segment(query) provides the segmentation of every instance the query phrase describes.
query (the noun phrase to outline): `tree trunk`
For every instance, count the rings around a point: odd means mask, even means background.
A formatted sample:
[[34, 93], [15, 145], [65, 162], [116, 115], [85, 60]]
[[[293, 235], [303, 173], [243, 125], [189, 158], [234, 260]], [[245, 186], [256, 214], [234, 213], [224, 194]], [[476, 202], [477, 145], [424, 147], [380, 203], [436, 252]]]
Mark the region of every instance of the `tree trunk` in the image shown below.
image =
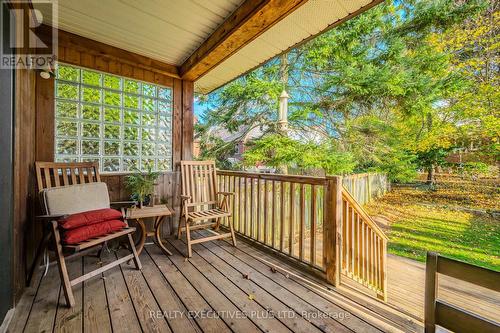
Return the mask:
[[436, 184], [435, 183], [435, 169], [434, 165], [432, 165], [426, 170], [428, 171], [427, 180], [427, 184], [432, 185]]

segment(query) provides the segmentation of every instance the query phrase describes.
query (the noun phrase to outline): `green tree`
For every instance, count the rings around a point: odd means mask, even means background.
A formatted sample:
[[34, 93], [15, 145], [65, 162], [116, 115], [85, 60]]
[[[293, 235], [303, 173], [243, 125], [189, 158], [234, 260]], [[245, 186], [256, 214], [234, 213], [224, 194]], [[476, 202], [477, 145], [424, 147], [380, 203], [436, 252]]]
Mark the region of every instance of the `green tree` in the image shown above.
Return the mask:
[[[352, 169], [347, 158], [345, 168], [335, 166], [334, 170], [380, 170], [389, 172], [391, 179], [403, 181], [411, 177], [419, 166], [427, 169], [433, 182], [433, 169], [443, 161], [436, 152], [449, 152], [463, 137], [465, 123], [469, 123], [475, 111], [483, 115], [489, 111], [489, 107], [468, 112], [461, 100], [468, 93], [473, 97], [475, 91], [470, 88], [476, 83], [466, 71], [457, 70], [459, 54], [441, 40], [441, 36], [450, 36], [465, 22], [474, 22], [487, 7], [489, 1], [419, 0], [395, 0], [386, 2], [339, 26], [281, 57], [272, 60], [260, 68], [222, 88], [209, 96], [209, 102], [216, 106], [213, 112], [208, 113], [204, 123], [205, 129], [221, 124], [231, 131], [239, 131], [243, 125], [248, 129], [258, 126], [265, 129], [264, 133], [271, 136], [278, 132], [275, 127], [279, 94], [284, 87], [291, 96], [289, 121], [292, 131], [312, 134], [316, 140], [304, 140], [301, 145], [281, 146], [276, 137], [255, 142], [251, 153], [245, 155], [247, 164], [257, 162], [274, 163], [273, 158], [262, 158], [271, 153], [281, 157], [278, 147], [282, 147], [285, 158], [281, 163], [310, 166], [322, 164], [326, 170], [333, 161], [326, 163], [323, 154], [311, 155], [321, 163], [305, 163], [303, 152], [328, 151], [331, 156], [351, 156], [355, 164]], [[494, 126], [497, 119], [485, 116], [484, 121]], [[287, 160], [291, 155], [297, 160]], [[289, 149], [302, 154], [291, 153]]]

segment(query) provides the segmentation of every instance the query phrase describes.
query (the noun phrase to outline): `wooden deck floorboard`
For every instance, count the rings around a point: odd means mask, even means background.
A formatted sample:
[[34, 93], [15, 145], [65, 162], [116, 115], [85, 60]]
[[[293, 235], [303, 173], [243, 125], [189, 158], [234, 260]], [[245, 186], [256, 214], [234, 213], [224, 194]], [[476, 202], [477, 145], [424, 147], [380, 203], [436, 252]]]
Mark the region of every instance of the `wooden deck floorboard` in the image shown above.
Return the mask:
[[[237, 249], [224, 240], [193, 245], [193, 257], [187, 261], [184, 257], [186, 250], [184, 240], [168, 239], [165, 245], [173, 252], [173, 256], [165, 256], [156, 245], [148, 245], [141, 255], [143, 270], [138, 272], [132, 264], [122, 264], [74, 288], [76, 307], [67, 309], [56, 266], [50, 267], [48, 275], [26, 291], [14, 314], [8, 332], [182, 332], [389, 332], [422, 332], [422, 324], [417, 318], [421, 318], [423, 307], [423, 264], [391, 256], [389, 262], [389, 306], [345, 287], [332, 288], [319, 279], [243, 240], [239, 240]], [[441, 296], [489, 318], [500, 316], [499, 298], [479, 289], [466, 290], [462, 284], [445, 279]], [[107, 263], [121, 253], [104, 254], [102, 263], [95, 257], [80, 258], [67, 263], [72, 277]], [[270, 269], [276, 265], [281, 269]]]

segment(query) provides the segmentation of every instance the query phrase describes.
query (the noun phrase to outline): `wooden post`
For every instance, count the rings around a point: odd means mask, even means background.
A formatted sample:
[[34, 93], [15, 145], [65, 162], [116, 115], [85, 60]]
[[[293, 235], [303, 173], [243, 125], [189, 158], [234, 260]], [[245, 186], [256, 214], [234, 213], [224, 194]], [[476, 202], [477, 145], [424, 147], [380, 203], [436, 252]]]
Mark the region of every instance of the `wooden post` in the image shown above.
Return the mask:
[[437, 262], [438, 258], [437, 254], [432, 252], [428, 252], [426, 261], [425, 282], [424, 324], [426, 333], [434, 333], [436, 320], [435, 316], [436, 304], [436, 300], [438, 284], [437, 269]]
[[323, 252], [326, 271], [326, 280], [336, 286], [340, 286], [341, 252], [341, 244], [342, 240], [341, 235], [342, 222], [341, 218], [342, 214], [342, 177], [337, 176], [327, 177], [324, 200], [325, 200], [324, 205], [325, 208], [323, 226], [324, 224], [324, 239]]

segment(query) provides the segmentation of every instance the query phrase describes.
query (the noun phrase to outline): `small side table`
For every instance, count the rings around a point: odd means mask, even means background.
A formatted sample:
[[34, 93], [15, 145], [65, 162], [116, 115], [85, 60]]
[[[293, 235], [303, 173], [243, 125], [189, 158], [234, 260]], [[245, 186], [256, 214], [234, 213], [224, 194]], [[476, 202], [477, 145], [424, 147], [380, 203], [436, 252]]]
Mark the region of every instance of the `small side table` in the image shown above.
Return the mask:
[[[140, 254], [144, 247], [147, 236], [154, 236], [156, 243], [166, 255], [173, 255], [163, 244], [161, 238], [161, 232], [162, 226], [165, 221], [167, 217], [172, 215], [172, 211], [165, 205], [156, 205], [151, 207], [136, 208], [138, 207], [131, 208], [127, 208], [126, 213], [126, 220], [135, 220], [140, 228], [141, 230], [141, 237], [138, 244], [136, 246], [137, 253]], [[144, 221], [145, 218], [154, 218], [154, 231], [147, 231]]]

